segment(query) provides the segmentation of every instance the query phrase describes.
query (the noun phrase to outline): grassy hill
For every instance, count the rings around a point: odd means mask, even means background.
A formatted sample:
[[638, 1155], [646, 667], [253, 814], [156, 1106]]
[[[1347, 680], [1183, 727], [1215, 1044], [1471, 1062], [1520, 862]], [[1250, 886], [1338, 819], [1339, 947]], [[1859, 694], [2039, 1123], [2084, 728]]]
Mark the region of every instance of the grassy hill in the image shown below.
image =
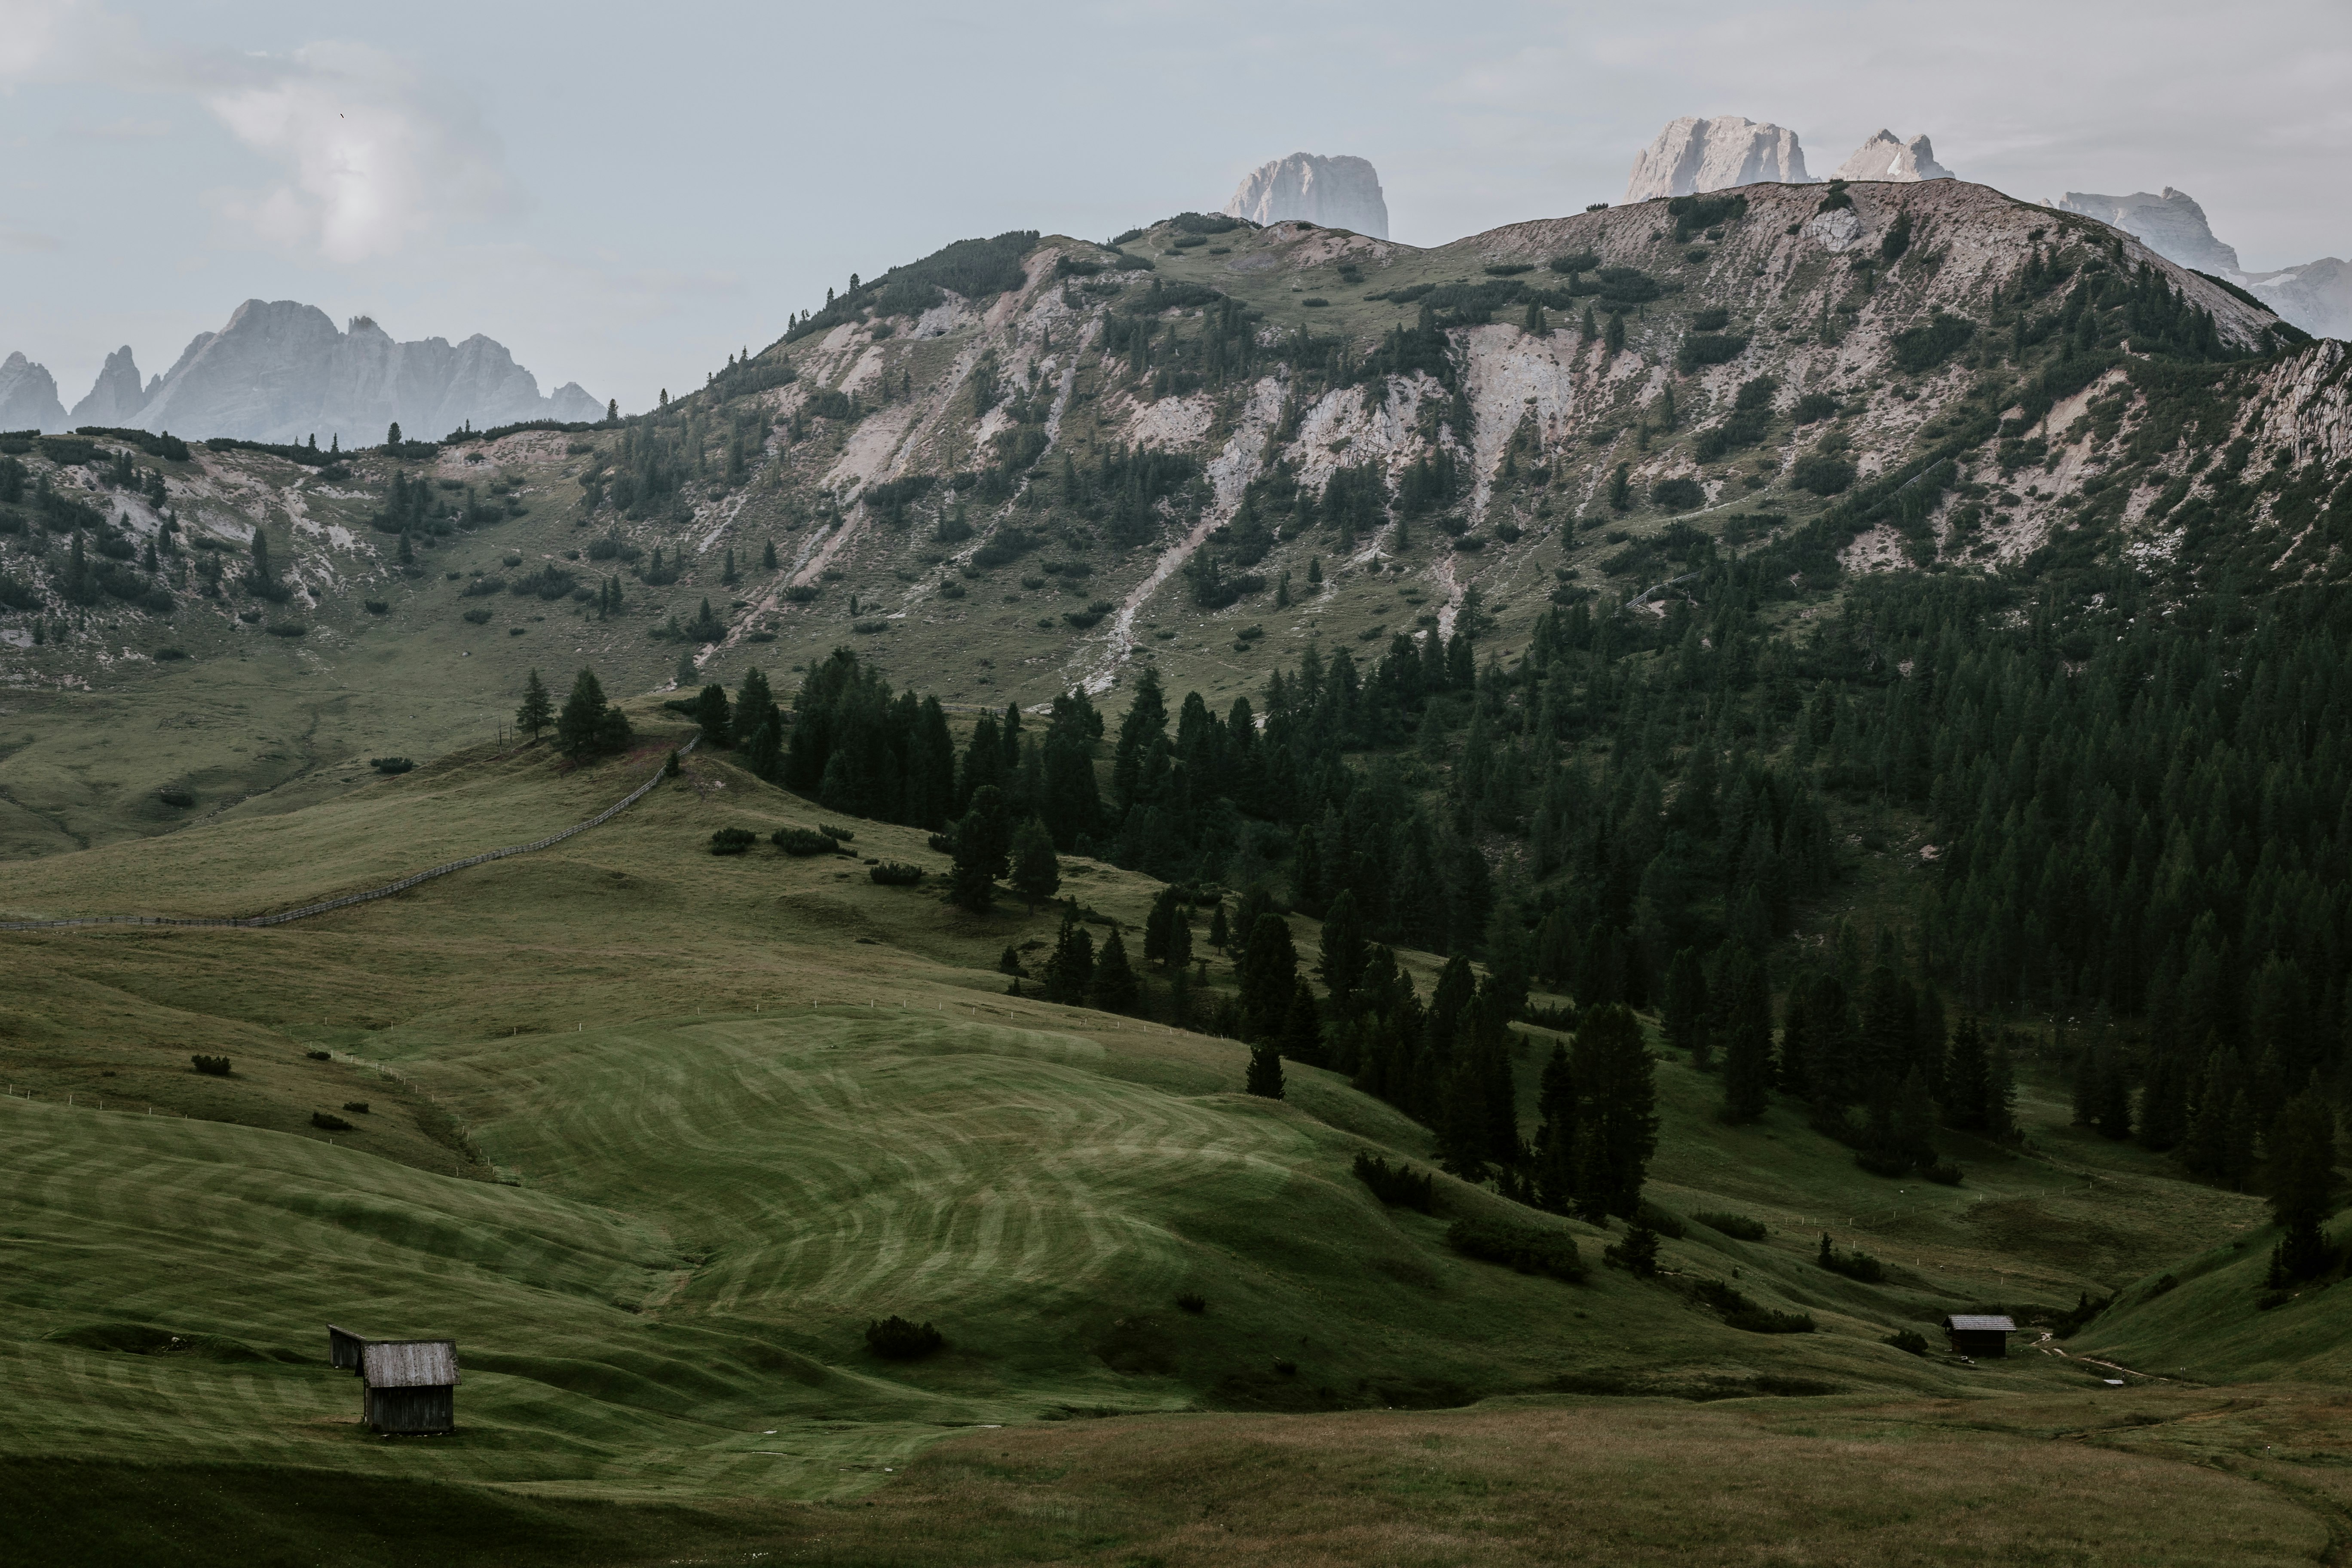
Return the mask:
[[[0, 952], [9, 1321], [0, 1344], [13, 1396], [0, 1482], [29, 1499], [50, 1560], [251, 1561], [417, 1561], [401, 1521], [429, 1510], [436, 1561], [655, 1561], [681, 1543], [838, 1562], [1003, 1561], [1185, 1561], [1205, 1548], [1194, 1498], [1284, 1562], [1538, 1552], [1594, 1489], [1619, 1500], [1604, 1539], [1625, 1561], [1773, 1536], [1772, 1476], [1825, 1475], [1823, 1561], [2063, 1561], [2063, 1550], [2189, 1563], [2230, 1538], [2235, 1562], [2289, 1561], [2326, 1533], [2307, 1500], [2177, 1462], [2161, 1425], [2231, 1403], [2045, 1353], [1970, 1367], [1879, 1342], [1972, 1302], [2054, 1310], [2171, 1267], [2187, 1281], [2071, 1346], [2189, 1380], [2328, 1371], [2323, 1300], [2258, 1315], [2240, 1302], [2245, 1260], [2200, 1274], [2177, 1260], [2234, 1233], [2261, 1256], [2260, 1203], [2177, 1181], [2151, 1158], [2072, 1132], [2062, 1102], [2028, 1096], [2028, 1151], [1962, 1150], [1968, 1184], [1890, 1192], [1784, 1110], [1741, 1130], [1713, 1120], [1714, 1082], [1668, 1055], [1652, 1198], [1674, 1213], [1738, 1210], [1770, 1227], [1753, 1243], [1693, 1223], [1652, 1284], [1597, 1265], [1607, 1236], [1440, 1178], [1440, 1216], [1382, 1208], [1348, 1171], [1356, 1151], [1423, 1160], [1428, 1133], [1333, 1076], [1294, 1064], [1283, 1102], [1242, 1096], [1240, 1045], [1003, 994], [996, 953], [1051, 932], [1047, 915], [966, 916], [922, 889], [877, 887], [854, 858], [711, 857], [712, 828], [814, 824], [809, 805], [703, 756], [605, 828], [377, 902], [273, 931], [124, 929], [9, 935]], [[323, 894], [584, 816], [642, 776], [662, 738], [643, 756], [565, 773], [540, 749], [464, 755], [299, 810], [18, 865], [11, 910], [249, 908]], [[325, 1321], [383, 1334], [454, 1334], [466, 1369], [457, 1436], [392, 1442], [362, 1435], [353, 1381], [324, 1365]], [[1467, 1259], [1444, 1245], [1450, 1217], [1504, 1215], [1576, 1237], [1592, 1272], [1571, 1285]], [[1740, 1332], [1675, 1288], [1704, 1277], [1816, 1320], [1811, 1335]], [[2084, 1520], [2051, 1497], [2160, 1485], [2197, 1502], [2187, 1521]], [[911, 1364], [877, 1360], [861, 1330], [891, 1312], [938, 1323], [948, 1348]], [[1075, 860], [1069, 885], [1104, 916], [1139, 921], [1154, 884]], [[1814, 1266], [1820, 1228], [1884, 1258], [1890, 1279], [1866, 1287]], [[917, 833], [866, 823], [856, 850], [938, 867]], [[2129, 1440], [2048, 1445], [2043, 1428], [2112, 1426], [2126, 1401]], [[319, 1134], [308, 1116], [361, 1100], [352, 1133]], [[232, 1055], [228, 1079], [190, 1072], [192, 1050]]]

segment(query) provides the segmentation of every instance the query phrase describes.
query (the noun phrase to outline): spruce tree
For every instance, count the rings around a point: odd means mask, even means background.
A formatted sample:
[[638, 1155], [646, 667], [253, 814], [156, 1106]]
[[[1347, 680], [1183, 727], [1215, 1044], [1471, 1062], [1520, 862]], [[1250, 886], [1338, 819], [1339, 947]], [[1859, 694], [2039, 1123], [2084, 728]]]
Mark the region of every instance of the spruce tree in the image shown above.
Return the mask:
[[729, 700], [723, 685], [713, 683], [702, 686], [696, 701], [694, 714], [704, 744], [715, 748], [722, 748], [730, 745], [732, 733]]
[[1010, 807], [1002, 790], [991, 784], [974, 791], [968, 810], [953, 830], [954, 847], [950, 877], [951, 900], [971, 913], [985, 913], [993, 902], [993, 880], [1005, 873], [1013, 831]]
[[769, 572], [773, 572], [779, 569], [779, 561], [772, 540], [764, 542], [762, 556], [762, 569]]
[[1954, 1032], [1947, 1058], [1943, 1107], [1946, 1124], [1959, 1130], [1980, 1131], [1987, 1127], [1987, 1099], [1990, 1084], [1990, 1064], [1980, 1026], [1974, 1016], [1964, 1016]]
[[1223, 903], [1221, 899], [1213, 908], [1209, 937], [1211, 948], [1223, 953], [1231, 945], [1231, 933], [1226, 918]]
[[1096, 961], [1090, 932], [1078, 921], [1073, 909], [1065, 912], [1053, 951], [1044, 970], [1044, 993], [1045, 1000], [1074, 1005], [1084, 1003], [1095, 978]]
[[1565, 1045], [1557, 1041], [1542, 1072], [1537, 1107], [1538, 1121], [1535, 1148], [1535, 1186], [1537, 1205], [1554, 1213], [1567, 1214], [1575, 1196], [1578, 1168], [1577, 1138], [1580, 1110], [1570, 1058]]
[[1013, 837], [1011, 881], [1033, 914], [1037, 905], [1051, 899], [1059, 889], [1060, 872], [1053, 837], [1042, 820], [1033, 816], [1023, 823]]
[[1609, 503], [1615, 511], [1623, 512], [1631, 508], [1630, 464], [1619, 463], [1612, 476], [1609, 491]]
[[529, 671], [522, 699], [516, 714], [516, 727], [535, 740], [554, 720], [554, 711], [551, 697], [537, 670], [534, 667]]
[[1589, 304], [1584, 307], [1580, 326], [1580, 342], [1589, 344], [1601, 335], [1592, 307]]
[[1296, 950], [1286, 921], [1280, 916], [1270, 912], [1259, 915], [1250, 931], [1241, 962], [1240, 1000], [1245, 1026], [1252, 1039], [1272, 1038], [1278, 1035], [1293, 996], [1297, 978]]
[[1105, 1011], [1120, 1014], [1134, 1014], [1140, 1001], [1141, 984], [1129, 961], [1121, 931], [1113, 931], [1105, 942], [1094, 968], [1091, 1005]]
[[1613, 356], [1624, 348], [1626, 336], [1624, 318], [1622, 312], [1612, 311], [1603, 335], [1604, 350], [1607, 354]]
[[1323, 1065], [1324, 1056], [1319, 1013], [1310, 988], [1303, 979], [1296, 983], [1290, 1004], [1284, 1016], [1278, 1043], [1281, 1054], [1291, 1059], [1313, 1065]]
[[1280, 1053], [1275, 1042], [1264, 1041], [1252, 1047], [1245, 1081], [1245, 1090], [1252, 1095], [1275, 1099], [1284, 1099], [1284, 1077]]
[[1654, 1063], [1633, 1012], [1622, 1003], [1599, 1006], [1579, 1022], [1573, 1071], [1585, 1114], [1579, 1139], [1584, 1162], [1579, 1184], [1582, 1196], [1604, 1213], [1630, 1217], [1638, 1203], [1658, 1133]]
[[610, 707], [593, 673], [583, 667], [556, 721], [556, 750], [573, 760], [626, 749], [633, 736], [629, 724], [619, 710]]
[[1727, 1120], [1740, 1123], [1755, 1121], [1768, 1110], [1773, 1076], [1771, 1016], [1768, 979], [1761, 966], [1743, 950], [1737, 952], [1724, 976], [1729, 992], [1729, 1015], [1724, 1061], [1724, 1113]]
[[1667, 969], [1661, 1029], [1667, 1046], [1688, 1053], [1693, 1066], [1701, 1071], [1711, 1070], [1711, 1043], [1708, 1037], [1707, 1015], [1709, 997], [1699, 956], [1695, 949], [1685, 947], [1676, 952]]
[[2335, 1110], [2314, 1085], [2284, 1106], [2267, 1141], [2269, 1153], [2270, 1203], [2275, 1225], [2284, 1232], [2277, 1265], [2289, 1280], [2300, 1281], [2323, 1272], [2332, 1260], [2321, 1226], [2330, 1212], [2335, 1179]]
[[1328, 907], [1323, 919], [1317, 971], [1336, 1005], [1343, 1007], [1360, 984], [1369, 956], [1369, 943], [1353, 889], [1342, 889]]

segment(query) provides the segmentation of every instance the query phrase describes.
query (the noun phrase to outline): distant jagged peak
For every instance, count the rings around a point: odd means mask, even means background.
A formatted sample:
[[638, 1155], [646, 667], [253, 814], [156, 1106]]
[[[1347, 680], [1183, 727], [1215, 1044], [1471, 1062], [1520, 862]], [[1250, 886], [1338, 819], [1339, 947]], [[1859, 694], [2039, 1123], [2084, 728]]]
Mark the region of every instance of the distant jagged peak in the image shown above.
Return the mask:
[[1958, 177], [1935, 159], [1929, 137], [1923, 133], [1906, 142], [1884, 128], [1860, 145], [1840, 166], [1833, 177], [1852, 182], [1912, 182]]
[[1377, 173], [1370, 161], [1355, 155], [1322, 155], [1298, 152], [1260, 165], [1244, 176], [1222, 211], [1262, 225], [1296, 218], [1385, 239], [1389, 238], [1389, 214]]
[[2214, 237], [2205, 212], [2191, 196], [2168, 184], [2159, 195], [2141, 191], [2126, 195], [2070, 192], [2052, 206], [2090, 216], [2140, 238], [2159, 254], [2179, 264], [2210, 272], [2238, 274], [2242, 270], [2235, 248]]
[[0, 429], [57, 431], [66, 429], [66, 412], [57, 394], [55, 380], [44, 365], [31, 361], [21, 351], [9, 353], [0, 363]]
[[132, 423], [144, 405], [146, 396], [131, 349], [127, 343], [108, 356], [89, 392], [75, 405], [68, 418], [76, 426], [125, 426]]
[[1671, 121], [1634, 160], [1624, 199], [1627, 204], [1762, 183], [1811, 184], [1798, 134], [1785, 128], [1737, 116], [1685, 117]]

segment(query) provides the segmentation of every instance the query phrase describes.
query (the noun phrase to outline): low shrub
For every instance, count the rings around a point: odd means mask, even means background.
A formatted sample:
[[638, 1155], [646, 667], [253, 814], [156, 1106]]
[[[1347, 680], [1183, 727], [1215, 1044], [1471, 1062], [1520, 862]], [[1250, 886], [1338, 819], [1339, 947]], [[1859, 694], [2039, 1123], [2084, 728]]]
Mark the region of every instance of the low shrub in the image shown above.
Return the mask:
[[1919, 1173], [1930, 1181], [1946, 1185], [1956, 1186], [1962, 1184], [1963, 1174], [1960, 1167], [1948, 1161], [1940, 1160], [1933, 1163], [1920, 1168]]
[[266, 629], [268, 635], [286, 638], [299, 638], [306, 636], [309, 628], [306, 625], [297, 622], [279, 622], [269, 625]]
[[163, 804], [177, 808], [186, 809], [195, 804], [195, 797], [193, 793], [180, 785], [165, 785], [158, 789], [157, 797]]
[[723, 827], [713, 832], [709, 842], [710, 853], [716, 856], [740, 855], [748, 851], [757, 840], [757, 835], [752, 830], [737, 827]]
[[314, 1049], [305, 1052], [306, 1056], [309, 1059], [321, 1061], [331, 1060], [331, 1053], [326, 1050]]
[[363, 601], [363, 607], [367, 613], [379, 616], [387, 614], [389, 609], [388, 602], [378, 599], [368, 599]]
[[190, 656], [185, 649], [175, 646], [170, 646], [157, 649], [152, 657], [160, 662], [186, 660]]
[[1401, 1163], [1391, 1168], [1383, 1157], [1368, 1155], [1360, 1152], [1354, 1157], [1353, 1173], [1384, 1205], [1412, 1208], [1425, 1213], [1432, 1212], [1433, 1202], [1433, 1178], [1429, 1173], [1416, 1173]]
[[1663, 510], [1676, 511], [1689, 511], [1700, 508], [1705, 502], [1705, 491], [1697, 481], [1685, 476], [1662, 480], [1654, 486], [1651, 498], [1654, 505]]
[[359, 1114], [369, 1114], [371, 1110], [370, 1103], [365, 1101], [344, 1102], [342, 1108], [344, 1111]]
[[1896, 1331], [1885, 1337], [1882, 1342], [1898, 1350], [1916, 1356], [1926, 1356], [1930, 1347], [1926, 1338], [1916, 1331], [1906, 1329]]
[[1790, 479], [1799, 488], [1824, 497], [1839, 494], [1850, 488], [1855, 476], [1853, 466], [1842, 458], [1818, 453], [1802, 456], [1792, 467]]
[[1796, 424], [1803, 425], [1814, 423], [1835, 416], [1839, 411], [1838, 400], [1827, 394], [1815, 392], [1801, 395], [1793, 405], [1792, 416]]
[[1574, 1237], [1567, 1234], [1481, 1219], [1463, 1219], [1448, 1227], [1447, 1245], [1466, 1257], [1512, 1267], [1523, 1274], [1540, 1274], [1569, 1282], [1582, 1281], [1586, 1273]]
[[1746, 1241], [1762, 1240], [1768, 1233], [1766, 1225], [1750, 1217], [1734, 1213], [1705, 1211], [1693, 1214], [1693, 1219], [1723, 1234]]
[[1644, 1199], [1637, 1204], [1633, 1222], [1647, 1226], [1664, 1236], [1679, 1240], [1686, 1238], [1687, 1228], [1681, 1218]]
[[1740, 335], [1700, 332], [1685, 337], [1677, 354], [1678, 367], [1686, 374], [1702, 367], [1728, 363], [1742, 354], [1748, 345], [1748, 339]]
[[903, 1361], [919, 1359], [937, 1352], [944, 1343], [943, 1335], [929, 1322], [917, 1323], [895, 1314], [888, 1318], [869, 1322], [865, 1334], [868, 1349], [886, 1359]]
[[399, 756], [370, 758], [370, 766], [380, 774], [397, 775], [413, 770], [416, 764], [409, 759]]
[[229, 1076], [231, 1071], [231, 1059], [225, 1056], [195, 1054], [190, 1057], [194, 1071], [210, 1076]]
[[1693, 317], [1693, 329], [1701, 332], [1719, 332], [1728, 326], [1729, 311], [1722, 309], [1701, 310]]
[[354, 1130], [353, 1124], [339, 1115], [323, 1111], [314, 1111], [310, 1118], [310, 1124], [315, 1128], [330, 1131], [346, 1131]]
[[1186, 1292], [1178, 1296], [1175, 1300], [1181, 1310], [1188, 1313], [1200, 1314], [1206, 1312], [1207, 1303], [1204, 1298], [1195, 1292]]
[[1778, 1311], [1755, 1302], [1736, 1288], [1721, 1280], [1701, 1279], [1690, 1288], [1698, 1300], [1720, 1315], [1727, 1325], [1746, 1331], [1762, 1333], [1813, 1332], [1817, 1325], [1808, 1313]]
[[911, 886], [920, 882], [924, 873], [921, 868], [895, 861], [882, 861], [869, 868], [869, 878], [874, 883], [886, 886]]
[[1816, 1260], [1822, 1268], [1860, 1282], [1879, 1283], [1885, 1279], [1885, 1265], [1870, 1255], [1858, 1251], [1839, 1252], [1827, 1233], [1822, 1233]]
[[843, 843], [853, 842], [856, 837], [854, 831], [825, 823], [818, 823], [816, 831], [828, 838]]
[[791, 856], [804, 857], [838, 853], [838, 846], [834, 839], [821, 833], [803, 828], [793, 827], [777, 829], [770, 837], [772, 844]]
[[928, 836], [927, 846], [935, 853], [952, 855], [955, 849], [954, 840], [946, 834], [934, 833]]
[[491, 618], [491, 611], [485, 607], [475, 607], [463, 612], [462, 618], [467, 623], [478, 626], [484, 625]]

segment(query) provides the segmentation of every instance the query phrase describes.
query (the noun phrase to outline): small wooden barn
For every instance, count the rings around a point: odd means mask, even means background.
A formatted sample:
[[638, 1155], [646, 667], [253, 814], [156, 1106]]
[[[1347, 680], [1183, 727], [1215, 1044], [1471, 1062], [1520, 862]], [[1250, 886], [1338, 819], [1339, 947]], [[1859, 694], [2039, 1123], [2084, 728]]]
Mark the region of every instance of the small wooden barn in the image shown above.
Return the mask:
[[2016, 1331], [2016, 1325], [2011, 1317], [2005, 1315], [1954, 1314], [1944, 1318], [1942, 1325], [1953, 1352], [1972, 1357], [2005, 1358], [2009, 1335]]
[[367, 1342], [363, 1337], [330, 1323], [328, 1329], [331, 1365], [337, 1370], [351, 1371], [356, 1374], [361, 1371], [362, 1352]]
[[446, 1433], [454, 1429], [454, 1389], [460, 1376], [453, 1341], [364, 1342], [361, 1348], [361, 1375], [363, 1386], [363, 1418], [370, 1426], [383, 1433], [412, 1434]]

